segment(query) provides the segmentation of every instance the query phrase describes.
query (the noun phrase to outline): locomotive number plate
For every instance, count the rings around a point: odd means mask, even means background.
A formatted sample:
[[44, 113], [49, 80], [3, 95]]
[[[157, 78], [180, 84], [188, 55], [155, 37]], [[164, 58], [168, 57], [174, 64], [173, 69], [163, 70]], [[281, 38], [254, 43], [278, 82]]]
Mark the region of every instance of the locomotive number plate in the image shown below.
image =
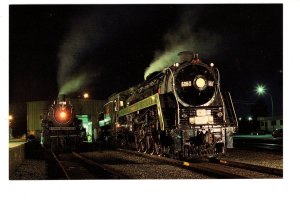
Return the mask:
[[51, 127], [48, 129], [53, 130], [76, 130], [76, 128], [74, 127]]
[[192, 86], [192, 85], [191, 81], [182, 81], [181, 83], [181, 87], [188, 87]]

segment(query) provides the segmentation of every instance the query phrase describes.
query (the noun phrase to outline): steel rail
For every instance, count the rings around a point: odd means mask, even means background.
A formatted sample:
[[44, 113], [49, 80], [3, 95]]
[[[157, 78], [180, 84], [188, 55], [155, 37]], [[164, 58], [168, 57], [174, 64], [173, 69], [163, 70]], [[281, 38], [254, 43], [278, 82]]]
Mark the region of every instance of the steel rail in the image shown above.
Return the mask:
[[212, 159], [211, 162], [216, 163], [221, 165], [225, 165], [239, 168], [244, 169], [245, 169], [258, 172], [267, 173], [272, 175], [283, 176], [283, 169], [274, 168], [263, 166], [253, 165], [255, 164], [243, 163], [234, 161], [230, 161], [225, 159]]
[[57, 157], [53, 151], [51, 151], [51, 154], [54, 159], [59, 167], [62, 171], [63, 172], [65, 177], [69, 180], [72, 179], [70, 177], [63, 166], [62, 165], [60, 161]]
[[73, 152], [71, 153], [82, 161], [88, 164], [89, 165], [98, 167], [106, 171], [111, 174], [115, 175], [119, 179], [129, 179], [131, 178], [127, 176], [118, 172], [117, 171], [112, 169], [112, 168], [105, 164], [101, 164], [86, 157], [80, 154], [80, 153]]
[[193, 171], [197, 173], [200, 173], [208, 175], [214, 177], [218, 178], [231, 179], [239, 179], [244, 178], [242, 179], [246, 179], [249, 177], [239, 175], [221, 170], [211, 168], [204, 166], [200, 166], [202, 167], [197, 166], [198, 163], [193, 163], [185, 161], [182, 161], [170, 158], [165, 157], [155, 156], [138, 152], [129, 150], [121, 149], [116, 149], [119, 151], [124, 152], [129, 154], [133, 154], [142, 157], [144, 157], [148, 158], [162, 162], [164, 162], [167, 164], [179, 167], [185, 169]]

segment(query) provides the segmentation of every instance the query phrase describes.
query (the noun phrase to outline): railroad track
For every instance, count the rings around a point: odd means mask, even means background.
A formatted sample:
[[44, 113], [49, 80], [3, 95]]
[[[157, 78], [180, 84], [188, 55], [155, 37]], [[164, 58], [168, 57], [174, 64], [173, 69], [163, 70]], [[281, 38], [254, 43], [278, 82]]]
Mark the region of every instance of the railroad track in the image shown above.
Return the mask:
[[282, 178], [283, 176], [283, 171], [282, 169], [266, 167], [264, 166], [259, 166], [251, 164], [238, 162], [228, 160], [224, 159], [213, 159], [209, 161], [213, 162], [211, 163], [216, 163], [222, 165], [223, 165], [240, 168], [243, 169], [250, 170], [254, 171], [268, 174], [278, 176]]
[[217, 178], [228, 178], [232, 179], [241, 178], [245, 179], [252, 178], [283, 178], [283, 169], [272, 168], [261, 166], [253, 165], [245, 163], [236, 162], [222, 159], [209, 159], [201, 161], [191, 161], [193, 162], [185, 161], [181, 161], [169, 158], [163, 157], [153, 156], [133, 151], [120, 149], [118, 150], [142, 156], [152, 157], [154, 159], [162, 160], [172, 165], [180, 167], [191, 170], [196, 172], [201, 173]]
[[124, 179], [129, 178], [117, 172], [112, 170], [105, 166], [84, 157], [83, 157], [78, 153], [74, 152], [58, 154], [57, 155], [52, 152], [52, 155], [56, 162], [59, 167], [63, 173], [64, 178], [63, 179], [73, 180], [88, 179]]
[[222, 160], [214, 160], [211, 162], [206, 161], [194, 162], [181, 161], [165, 157], [154, 156], [129, 150], [120, 149], [113, 151], [100, 151], [77, 153], [74, 152], [55, 155], [57, 162], [64, 173], [67, 179], [208, 179], [212, 178], [233, 179], [258, 178], [282, 178], [282, 171], [270, 168], [253, 166], [241, 163]]

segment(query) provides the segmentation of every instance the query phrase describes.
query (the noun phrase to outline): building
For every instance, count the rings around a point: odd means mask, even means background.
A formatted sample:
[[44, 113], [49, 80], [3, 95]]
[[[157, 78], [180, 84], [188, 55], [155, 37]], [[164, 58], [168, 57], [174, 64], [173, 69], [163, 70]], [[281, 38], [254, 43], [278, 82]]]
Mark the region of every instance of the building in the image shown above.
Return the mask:
[[278, 129], [282, 129], [283, 127], [283, 118], [282, 116], [278, 116], [276, 117], [258, 117], [257, 120], [259, 121], [260, 129], [261, 130], [265, 131], [269, 131], [272, 132], [274, 130]]
[[[88, 138], [92, 139], [92, 133], [99, 128], [98, 120], [98, 116], [103, 107], [105, 100], [81, 99], [70, 99], [77, 117], [82, 120], [84, 127], [87, 131]], [[49, 108], [54, 101], [33, 101], [31, 102], [27, 102], [27, 135], [32, 135], [39, 139], [40, 139], [41, 127], [41, 116], [47, 113]]]

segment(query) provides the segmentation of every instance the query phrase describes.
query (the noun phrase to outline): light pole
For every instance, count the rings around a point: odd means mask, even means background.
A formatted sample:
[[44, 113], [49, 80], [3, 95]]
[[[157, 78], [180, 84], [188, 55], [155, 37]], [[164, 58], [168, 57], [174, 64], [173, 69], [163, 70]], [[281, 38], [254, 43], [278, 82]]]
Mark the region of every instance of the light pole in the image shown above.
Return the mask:
[[10, 114], [8, 120], [9, 118], [9, 139], [12, 139], [13, 138], [12, 133], [12, 124], [13, 116], [11, 115]]
[[262, 95], [268, 94], [270, 96], [271, 102], [271, 111], [272, 115], [271, 115], [273, 118], [273, 100], [272, 95], [268, 92], [267, 91], [265, 86], [263, 85], [257, 85], [255, 89], [257, 95], [261, 96]]

